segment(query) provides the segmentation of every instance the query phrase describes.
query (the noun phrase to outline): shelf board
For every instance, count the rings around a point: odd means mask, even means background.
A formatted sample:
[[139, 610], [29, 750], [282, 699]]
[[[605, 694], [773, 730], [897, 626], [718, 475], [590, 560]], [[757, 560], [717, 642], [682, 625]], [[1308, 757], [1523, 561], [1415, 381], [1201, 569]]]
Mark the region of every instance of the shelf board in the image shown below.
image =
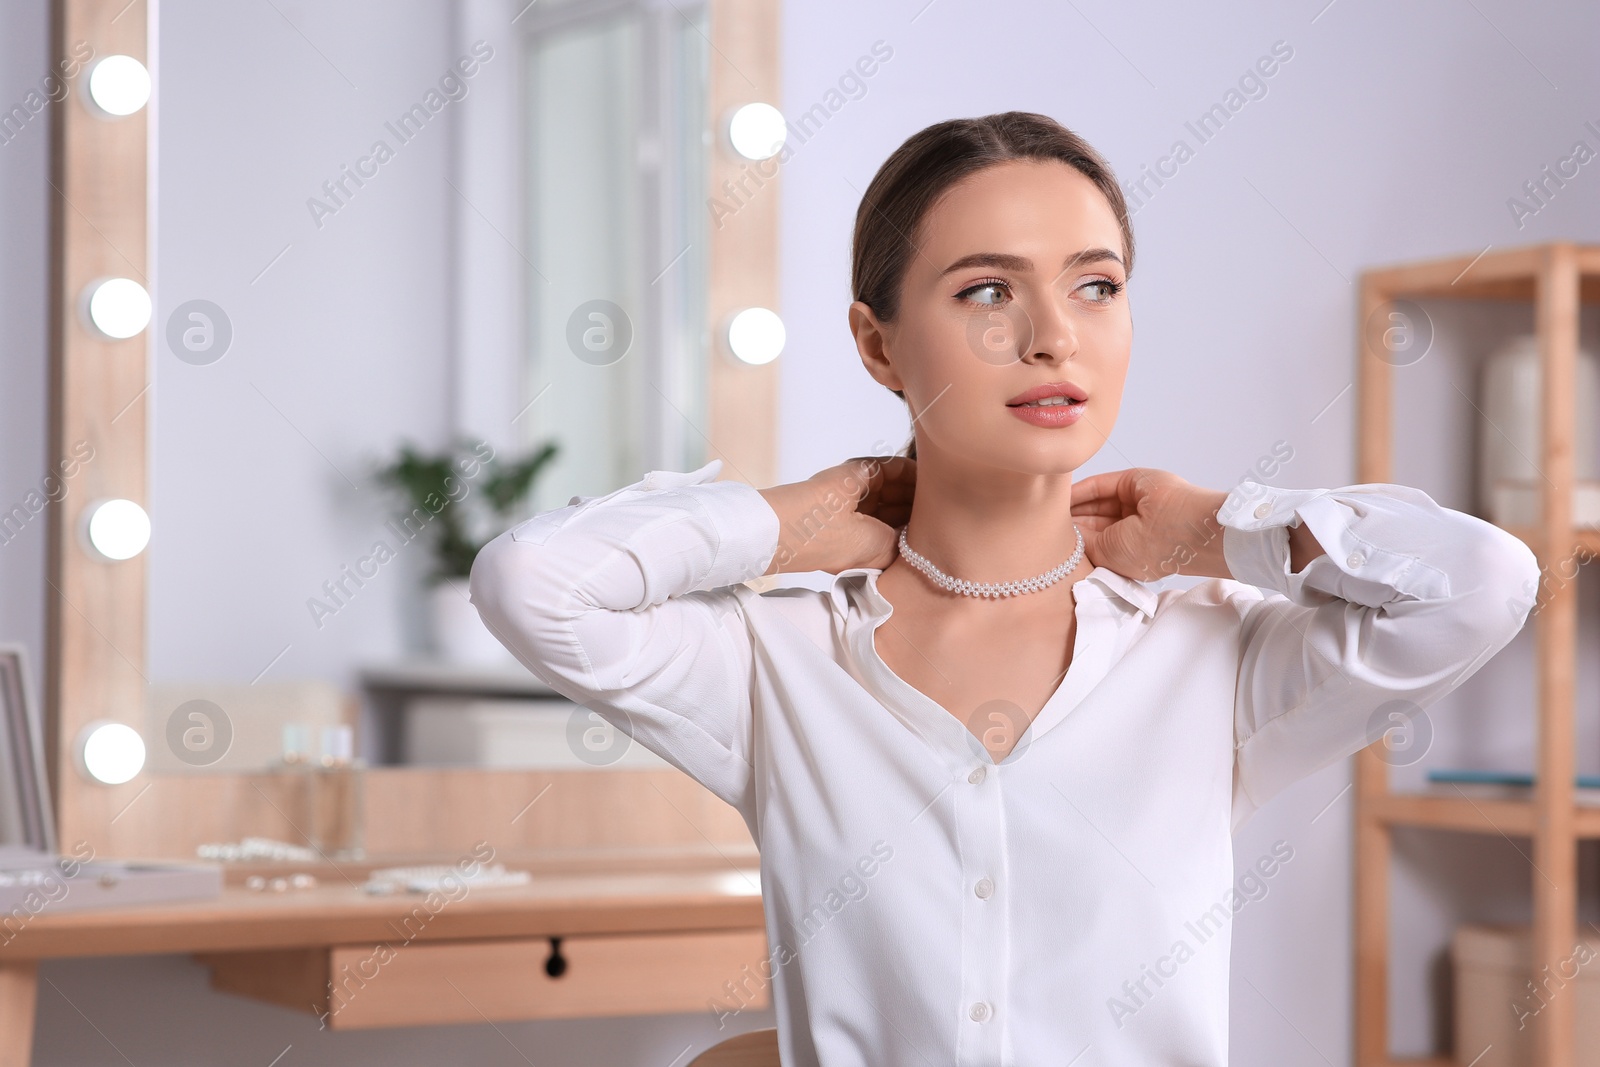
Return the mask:
[[406, 662], [367, 664], [359, 670], [360, 682], [365, 688], [413, 693], [439, 693], [491, 697], [560, 697], [514, 659], [500, 665], [478, 666], [423, 659]]
[[[1391, 298], [1489, 299], [1533, 302], [1535, 298], [1536, 277], [1547, 245], [1489, 250], [1479, 256], [1468, 255], [1388, 267], [1364, 272], [1363, 282]], [[1600, 246], [1578, 245], [1577, 250], [1581, 304], [1600, 303]]]
[[[1524, 796], [1434, 792], [1388, 793], [1367, 803], [1364, 812], [1382, 824], [1511, 836], [1532, 836], [1538, 816], [1529, 790], [1522, 790]], [[1577, 804], [1575, 812], [1575, 831], [1579, 838], [1600, 838], [1600, 806]], [[1598, 792], [1584, 789], [1583, 794]]]

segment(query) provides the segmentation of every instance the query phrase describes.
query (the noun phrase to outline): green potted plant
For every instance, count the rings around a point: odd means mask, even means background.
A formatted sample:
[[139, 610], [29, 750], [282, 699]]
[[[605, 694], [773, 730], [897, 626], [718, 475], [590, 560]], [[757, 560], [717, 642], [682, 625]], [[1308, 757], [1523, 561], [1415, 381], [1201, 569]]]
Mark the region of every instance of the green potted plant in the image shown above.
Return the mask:
[[405, 442], [394, 459], [377, 470], [378, 481], [389, 489], [404, 509], [389, 525], [406, 543], [419, 538], [430, 550], [433, 564], [427, 576], [433, 643], [438, 654], [447, 661], [483, 665], [508, 664], [513, 657], [484, 626], [468, 595], [467, 582], [473, 561], [483, 545], [519, 519], [539, 475], [558, 454], [558, 446], [550, 441], [515, 459], [502, 459], [486, 442], [461, 439], [443, 450], [427, 451]]

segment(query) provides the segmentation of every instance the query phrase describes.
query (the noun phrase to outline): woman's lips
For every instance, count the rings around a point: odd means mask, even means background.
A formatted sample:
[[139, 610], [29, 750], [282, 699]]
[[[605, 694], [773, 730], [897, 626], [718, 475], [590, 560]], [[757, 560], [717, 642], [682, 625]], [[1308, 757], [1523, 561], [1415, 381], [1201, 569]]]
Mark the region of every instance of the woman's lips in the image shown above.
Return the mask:
[[1060, 397], [1073, 401], [1084, 401], [1088, 399], [1088, 394], [1083, 388], [1070, 381], [1063, 380], [1035, 386], [1007, 400], [1007, 405], [1017, 405]]
[[1021, 420], [1033, 425], [1049, 428], [1055, 428], [1069, 426], [1077, 422], [1082, 415], [1087, 401], [1072, 403], [1037, 406], [1025, 405], [1009, 405], [1008, 409]]

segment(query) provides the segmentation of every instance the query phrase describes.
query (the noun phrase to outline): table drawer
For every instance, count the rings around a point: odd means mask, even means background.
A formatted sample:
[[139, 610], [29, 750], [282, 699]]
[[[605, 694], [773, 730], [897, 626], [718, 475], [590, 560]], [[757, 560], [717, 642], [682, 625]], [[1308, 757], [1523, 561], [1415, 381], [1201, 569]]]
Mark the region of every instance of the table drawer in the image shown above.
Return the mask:
[[708, 932], [559, 937], [558, 963], [552, 966], [553, 938], [538, 938], [333, 947], [329, 949], [206, 956], [216, 988], [315, 1011], [335, 1030], [510, 1020], [671, 1013], [764, 1008], [770, 1004], [766, 937], [760, 929]]

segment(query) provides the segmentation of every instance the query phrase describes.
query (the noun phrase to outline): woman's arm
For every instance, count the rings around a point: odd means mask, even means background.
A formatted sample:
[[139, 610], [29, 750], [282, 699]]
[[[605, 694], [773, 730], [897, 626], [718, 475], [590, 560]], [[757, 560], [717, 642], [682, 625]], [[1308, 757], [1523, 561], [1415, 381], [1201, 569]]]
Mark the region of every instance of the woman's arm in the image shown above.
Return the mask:
[[771, 571], [875, 566], [873, 559], [894, 547], [894, 532], [885, 524], [909, 506], [915, 465], [904, 459], [851, 461], [797, 483], [759, 491], [739, 481], [716, 481], [720, 460], [691, 473], [656, 472], [623, 489], [541, 514], [503, 533], [483, 548], [471, 568], [471, 596], [487, 626], [528, 669], [568, 699], [585, 706], [744, 811], [750, 794], [752, 656], [738, 584]]
[[778, 518], [756, 489], [735, 481], [714, 481], [720, 460], [691, 473], [654, 472], [631, 486], [537, 515], [502, 534], [479, 551], [470, 576], [471, 597], [486, 625], [530, 671], [562, 695], [592, 711], [690, 775], [744, 813], [752, 802], [751, 771], [750, 643], [734, 586], [765, 571], [778, 544]]
[[[1441, 506], [1419, 489], [1379, 482], [1330, 490], [1277, 490], [1248, 481], [1230, 493], [1220, 510], [1227, 564], [1233, 578], [1271, 594], [1245, 607], [1240, 673], [1236, 701], [1236, 824], [1285, 786], [1373, 743], [1395, 726], [1410, 726], [1433, 703], [1465, 681], [1514, 637], [1526, 620], [1540, 571], [1534, 554], [1518, 537], [1482, 519]], [[1288, 554], [1291, 526], [1309, 529], [1326, 551], [1297, 569]]]
[[1521, 540], [1488, 522], [1441, 506], [1419, 489], [1383, 483], [1288, 491], [1246, 481], [1230, 493], [1199, 489], [1168, 473], [1140, 470], [1086, 478], [1082, 505], [1086, 521], [1095, 525], [1100, 556], [1152, 577], [1174, 572], [1229, 577], [1260, 590], [1260, 595], [1230, 598], [1242, 621], [1240, 663], [1235, 699], [1235, 825], [1286, 785], [1365, 747], [1454, 689], [1511, 640], [1527, 618], [1540, 572], [1535, 557]]

